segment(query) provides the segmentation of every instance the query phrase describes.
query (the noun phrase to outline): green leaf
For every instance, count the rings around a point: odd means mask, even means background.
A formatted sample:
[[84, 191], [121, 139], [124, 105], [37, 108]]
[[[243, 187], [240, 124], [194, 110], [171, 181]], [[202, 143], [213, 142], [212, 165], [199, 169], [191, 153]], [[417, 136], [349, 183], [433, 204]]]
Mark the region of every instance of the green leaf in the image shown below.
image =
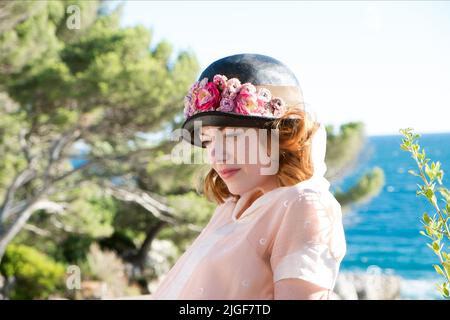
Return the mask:
[[439, 187], [438, 190], [448, 203], [449, 201], [450, 203], [450, 192], [447, 188], [443, 187]]
[[415, 176], [420, 177], [420, 175], [413, 170], [408, 170], [408, 173]]
[[417, 154], [419, 160], [422, 161], [423, 161], [423, 160], [425, 157], [426, 156], [425, 151], [423, 148], [421, 153], [420, 151], [418, 154], [418, 156]]
[[437, 241], [435, 241], [432, 243], [432, 247], [435, 252], [438, 253], [440, 249], [439, 244]]
[[431, 199], [434, 195], [433, 190], [429, 188], [426, 188], [424, 193], [427, 198]]
[[435, 165], [435, 168], [433, 168], [437, 171], [441, 170], [440, 169], [440, 166], [441, 164], [438, 160]]
[[444, 268], [444, 269], [449, 276], [450, 276], [450, 262], [444, 261], [442, 264]]
[[433, 265], [437, 273], [443, 276], [445, 276], [444, 273], [440, 267], [441, 266], [434, 264], [436, 265]]
[[441, 170], [437, 173], [436, 177], [437, 179], [439, 184], [442, 185], [442, 181], [444, 174], [445, 173]]
[[[434, 178], [434, 174], [432, 170], [428, 165], [427, 163], [425, 166], [425, 170], [424, 170], [426, 174], [429, 178], [433, 180]], [[433, 161], [432, 165], [432, 167], [434, 163]]]
[[425, 212], [423, 215], [423, 219], [426, 224], [429, 225], [431, 221], [431, 219], [427, 213]]
[[400, 146], [402, 150], [407, 151], [409, 151], [409, 147], [406, 146], [406, 145], [402, 145]]
[[442, 289], [444, 295], [447, 297], [450, 295], [449, 290], [447, 284], [448, 283], [444, 283], [442, 287], [443, 291]]

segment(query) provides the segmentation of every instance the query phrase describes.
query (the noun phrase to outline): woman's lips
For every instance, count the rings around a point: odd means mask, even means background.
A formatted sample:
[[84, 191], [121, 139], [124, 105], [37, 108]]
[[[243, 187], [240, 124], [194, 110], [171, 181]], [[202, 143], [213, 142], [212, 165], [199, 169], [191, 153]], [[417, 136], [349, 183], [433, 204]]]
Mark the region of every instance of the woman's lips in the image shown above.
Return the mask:
[[240, 169], [241, 168], [237, 168], [233, 169], [227, 169], [220, 171], [219, 172], [220, 176], [223, 178], [228, 178], [236, 174]]

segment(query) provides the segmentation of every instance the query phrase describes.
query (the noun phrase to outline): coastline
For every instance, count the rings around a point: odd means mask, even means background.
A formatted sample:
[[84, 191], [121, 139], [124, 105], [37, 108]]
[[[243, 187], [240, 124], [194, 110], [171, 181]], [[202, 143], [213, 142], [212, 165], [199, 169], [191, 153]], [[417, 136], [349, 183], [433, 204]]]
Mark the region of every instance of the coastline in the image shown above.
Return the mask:
[[442, 299], [435, 285], [440, 280], [439, 277], [410, 279], [393, 274], [373, 274], [362, 271], [343, 271], [339, 274], [334, 291], [333, 299], [338, 300], [438, 300]]

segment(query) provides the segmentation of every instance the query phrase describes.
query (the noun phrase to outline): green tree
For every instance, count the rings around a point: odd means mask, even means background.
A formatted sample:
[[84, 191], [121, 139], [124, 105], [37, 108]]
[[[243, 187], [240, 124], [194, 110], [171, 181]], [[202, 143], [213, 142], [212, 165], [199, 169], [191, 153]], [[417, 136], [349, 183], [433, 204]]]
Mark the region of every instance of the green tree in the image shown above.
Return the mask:
[[[357, 163], [365, 145], [366, 139], [364, 124], [360, 122], [352, 122], [341, 125], [337, 134], [332, 126], [327, 126], [327, 146], [326, 159], [327, 167], [326, 178], [333, 182], [341, 179], [351, 173]], [[378, 195], [384, 185], [385, 181], [384, 173], [382, 169], [378, 167], [374, 167], [366, 172], [351, 186], [346, 190], [337, 189], [334, 195], [341, 205], [344, 215], [353, 206], [369, 202], [374, 196]]]
[[[5, 161], [0, 165], [0, 196], [4, 199], [0, 208], [0, 258], [5, 251], [6, 247], [30, 220], [34, 212], [48, 211], [61, 228], [81, 233], [107, 232], [114, 218], [110, 216], [114, 203], [106, 199], [112, 195], [105, 192], [113, 187], [135, 194], [142, 192], [136, 185], [137, 169], [141, 169], [161, 150], [167, 149], [167, 145], [156, 144], [150, 145], [140, 134], [170, 129], [175, 116], [182, 113], [181, 107], [184, 94], [198, 71], [198, 63], [192, 53], [184, 51], [173, 57], [171, 44], [164, 42], [152, 44], [152, 32], [141, 26], [123, 28], [119, 26], [120, 8], [105, 14], [95, 1], [41, 1], [40, 6], [29, 4], [27, 19], [10, 18], [10, 23], [4, 23], [0, 39], [1, 60], [0, 91], [3, 91], [0, 122], [1, 142], [0, 147]], [[65, 30], [66, 10], [67, 4], [75, 4], [81, 7], [81, 30]], [[1, 8], [3, 12], [20, 12], [13, 4]], [[82, 164], [74, 166], [72, 160], [77, 156]], [[147, 201], [146, 208], [155, 207], [155, 202], [151, 204]], [[89, 227], [96, 218], [98, 222], [95, 227]], [[109, 201], [111, 205], [100, 204], [99, 201]], [[171, 215], [163, 209], [161, 215]], [[111, 185], [113, 178], [120, 182]]]

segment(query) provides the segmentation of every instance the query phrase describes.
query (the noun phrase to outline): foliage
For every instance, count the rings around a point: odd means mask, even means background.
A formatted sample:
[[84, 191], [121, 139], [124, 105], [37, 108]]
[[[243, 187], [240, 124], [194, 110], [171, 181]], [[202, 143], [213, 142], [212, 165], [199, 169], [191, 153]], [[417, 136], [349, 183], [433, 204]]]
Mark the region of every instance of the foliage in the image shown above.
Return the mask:
[[[361, 156], [365, 156], [367, 151], [363, 153], [362, 149], [365, 145], [365, 128], [363, 123], [359, 122], [350, 122], [340, 126], [336, 133], [332, 125], [326, 125], [327, 137], [327, 142], [326, 161], [327, 167], [326, 178], [332, 181], [339, 181], [352, 172], [356, 164], [360, 162]], [[346, 191], [339, 188], [335, 191], [335, 196], [341, 205], [343, 214], [346, 214], [352, 207], [369, 202], [372, 198], [379, 194], [385, 183], [384, 171], [378, 167], [374, 167], [366, 172], [351, 186]]]
[[[449, 230], [450, 210], [450, 191], [442, 185], [442, 180], [445, 172], [440, 168], [440, 161], [434, 162], [429, 165], [430, 159], [426, 157], [425, 149], [421, 149], [419, 144], [415, 142], [421, 135], [415, 134], [412, 128], [400, 129], [404, 137], [402, 140], [401, 149], [405, 151], [410, 152], [418, 167], [418, 171], [412, 170], [408, 171], [410, 174], [419, 178], [423, 181], [422, 185], [418, 184], [418, 189], [415, 195], [425, 197], [432, 206], [434, 212], [431, 216], [426, 211], [423, 215], [421, 221], [423, 223], [425, 231], [420, 231], [420, 233], [432, 241], [426, 245], [439, 257], [439, 264], [433, 265], [437, 273], [444, 278], [444, 282], [437, 286], [443, 297], [450, 298], [450, 234]], [[442, 202], [437, 201], [440, 193]]]
[[44, 254], [31, 247], [23, 245], [10, 245], [7, 250], [0, 266], [0, 272], [7, 278], [13, 277], [14, 281], [12, 292], [8, 293], [11, 299], [45, 299], [59, 291], [63, 291], [65, 283], [65, 269], [63, 264], [56, 262], [52, 259]]
[[379, 193], [381, 189], [385, 182], [384, 171], [378, 167], [374, 167], [372, 170], [363, 175], [357, 183], [345, 192], [338, 189], [334, 195], [338, 201], [341, 205], [344, 211], [348, 210], [348, 207], [368, 202], [370, 200]]
[[111, 296], [116, 297], [125, 295], [128, 282], [127, 279], [125, 266], [122, 260], [112, 251], [102, 251], [98, 245], [92, 244], [87, 257], [87, 265], [92, 279], [99, 280], [105, 283]]
[[[135, 185], [138, 176], [159, 150], [168, 149], [173, 142], [160, 141], [151, 149], [141, 135], [168, 129], [176, 115], [181, 115], [184, 94], [193, 80], [198, 69], [197, 60], [191, 52], [182, 50], [175, 54], [169, 42], [153, 43], [152, 31], [138, 25], [124, 28], [120, 26], [120, 6], [110, 11], [103, 9], [98, 1], [40, 1], [39, 5], [1, 5], [0, 9], [8, 21], [1, 24], [0, 36], [0, 151], [3, 156], [0, 170], [0, 260], [7, 245], [26, 226], [51, 232], [57, 241], [64, 241], [66, 232], [99, 238], [108, 237], [114, 233], [113, 222], [118, 211], [117, 202], [111, 194], [106, 194], [105, 182], [118, 181], [125, 188], [130, 189]], [[70, 3], [79, 6], [82, 20], [80, 31], [66, 28], [67, 7]], [[58, 210], [50, 214], [49, 207]], [[37, 213], [41, 213], [39, 219], [33, 219]]]

